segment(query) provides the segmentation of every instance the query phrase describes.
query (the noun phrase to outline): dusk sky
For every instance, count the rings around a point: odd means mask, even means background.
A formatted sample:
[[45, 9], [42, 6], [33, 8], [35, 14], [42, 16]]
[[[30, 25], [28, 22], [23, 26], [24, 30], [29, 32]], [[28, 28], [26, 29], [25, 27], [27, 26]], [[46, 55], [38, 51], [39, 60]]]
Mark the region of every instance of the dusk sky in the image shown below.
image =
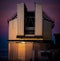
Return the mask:
[[[35, 6], [34, 3], [40, 3], [42, 5], [43, 11], [55, 22], [55, 26], [54, 29], [52, 30], [53, 33], [60, 33], [60, 0], [0, 0], [0, 48], [6, 47], [6, 44], [7, 44], [7, 39], [8, 39], [8, 23], [7, 22], [10, 18], [16, 14], [16, 11], [17, 11], [17, 3], [21, 3], [22, 2], [25, 3], [29, 11], [33, 11]], [[4, 45], [3, 47], [1, 47], [2, 45]], [[2, 42], [2, 41], [4, 41]], [[5, 44], [5, 45], [4, 45]]]

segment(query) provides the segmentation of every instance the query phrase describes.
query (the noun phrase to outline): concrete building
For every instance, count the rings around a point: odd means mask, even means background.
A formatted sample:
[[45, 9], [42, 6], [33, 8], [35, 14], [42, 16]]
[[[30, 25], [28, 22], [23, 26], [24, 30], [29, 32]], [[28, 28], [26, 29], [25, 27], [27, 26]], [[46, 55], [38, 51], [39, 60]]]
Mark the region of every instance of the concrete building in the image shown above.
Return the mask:
[[17, 4], [17, 13], [14, 17], [10, 19], [8, 23], [9, 25], [8, 29], [9, 27], [8, 37], [8, 60], [17, 61], [15, 60], [20, 61], [34, 61], [41, 57], [41, 52], [39, 51], [44, 50], [50, 49], [48, 48], [50, 47], [49, 42], [51, 41], [52, 35], [52, 28], [54, 27], [54, 23], [42, 10], [42, 6], [39, 4], [35, 4], [35, 11], [31, 12], [27, 11], [27, 9], [24, 3], [19, 3], [21, 4]]

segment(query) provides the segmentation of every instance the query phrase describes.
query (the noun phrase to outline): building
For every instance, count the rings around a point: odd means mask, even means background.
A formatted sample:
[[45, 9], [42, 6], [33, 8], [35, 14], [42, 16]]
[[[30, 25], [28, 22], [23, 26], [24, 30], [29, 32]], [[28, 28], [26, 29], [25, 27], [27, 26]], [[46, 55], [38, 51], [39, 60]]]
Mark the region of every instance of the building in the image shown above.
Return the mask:
[[55, 38], [56, 48], [60, 48], [60, 34], [56, 33], [58, 34], [54, 34]]
[[60, 33], [56, 33], [54, 34], [55, 38], [55, 61], [57, 59], [58, 60], [59, 58], [59, 61], [60, 61], [60, 37]]
[[13, 61], [17, 60], [18, 61], [34, 61], [41, 57], [41, 51], [44, 50], [48, 50], [50, 47], [49, 42], [51, 41], [52, 35], [52, 28], [54, 27], [54, 23], [42, 10], [42, 6], [39, 4], [35, 4], [35, 11], [31, 12], [27, 11], [27, 9], [24, 3], [19, 3], [21, 4], [17, 4], [17, 13], [14, 17], [10, 19], [8, 23], [9, 25], [8, 29], [9, 27], [8, 37], [8, 59]]

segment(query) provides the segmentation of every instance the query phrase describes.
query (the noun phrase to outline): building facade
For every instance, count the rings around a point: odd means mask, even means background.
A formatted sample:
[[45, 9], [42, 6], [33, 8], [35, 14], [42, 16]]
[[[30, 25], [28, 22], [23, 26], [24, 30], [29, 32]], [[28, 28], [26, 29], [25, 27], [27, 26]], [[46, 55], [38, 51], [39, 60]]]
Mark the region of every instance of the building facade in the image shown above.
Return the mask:
[[8, 37], [8, 60], [16, 61], [14, 60], [21, 61], [33, 61], [38, 60], [41, 56], [41, 52], [39, 51], [43, 50], [46, 50], [50, 48], [49, 42], [51, 41], [52, 37], [52, 28], [54, 27], [54, 23], [49, 17], [48, 18], [44, 12], [43, 13], [42, 6], [39, 4], [35, 4], [35, 11], [30, 12], [28, 11], [27, 10], [27, 9], [24, 3], [19, 3], [21, 4], [17, 4], [17, 14], [11, 19], [10, 19], [8, 23], [9, 25], [8, 30], [9, 28]]

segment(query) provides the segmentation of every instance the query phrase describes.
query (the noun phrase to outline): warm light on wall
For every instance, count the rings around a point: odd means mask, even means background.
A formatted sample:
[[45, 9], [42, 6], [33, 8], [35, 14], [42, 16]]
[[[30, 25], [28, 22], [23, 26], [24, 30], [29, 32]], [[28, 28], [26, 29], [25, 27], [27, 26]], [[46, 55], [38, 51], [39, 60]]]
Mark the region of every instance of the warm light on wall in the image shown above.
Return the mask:
[[22, 42], [20, 43], [24, 43], [26, 42]]

